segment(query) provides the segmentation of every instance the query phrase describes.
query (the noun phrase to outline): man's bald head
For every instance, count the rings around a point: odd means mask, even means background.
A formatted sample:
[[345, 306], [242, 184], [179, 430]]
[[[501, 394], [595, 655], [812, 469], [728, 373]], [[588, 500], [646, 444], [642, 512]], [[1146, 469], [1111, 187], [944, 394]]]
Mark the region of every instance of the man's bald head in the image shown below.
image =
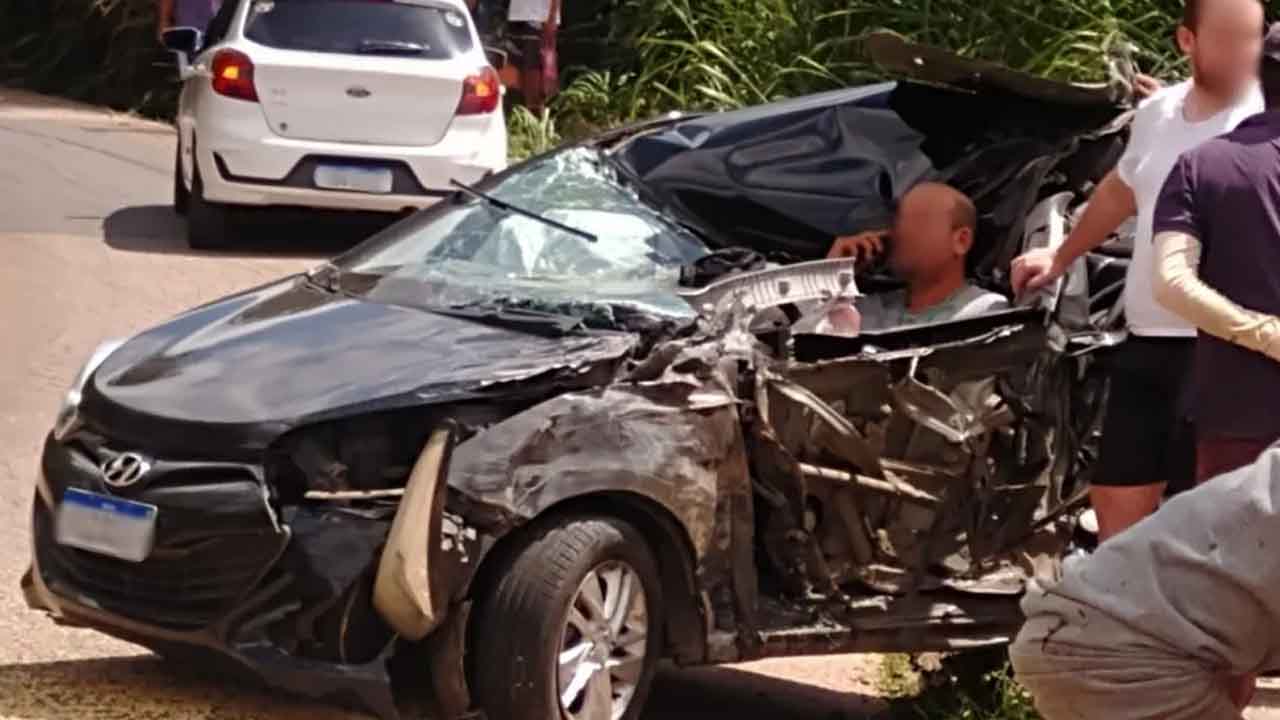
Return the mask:
[[915, 186], [904, 195], [899, 203], [891, 252], [891, 263], [898, 274], [908, 280], [913, 276], [959, 271], [963, 272], [965, 258], [974, 241], [977, 229], [977, 211], [972, 201], [963, 193], [948, 185], [935, 182], [925, 182]]
[[977, 209], [967, 195], [947, 184], [936, 182], [922, 182], [913, 187], [904, 195], [900, 207], [904, 209], [910, 204], [925, 207], [945, 208], [951, 216], [954, 230], [967, 229], [972, 233], [977, 232]]

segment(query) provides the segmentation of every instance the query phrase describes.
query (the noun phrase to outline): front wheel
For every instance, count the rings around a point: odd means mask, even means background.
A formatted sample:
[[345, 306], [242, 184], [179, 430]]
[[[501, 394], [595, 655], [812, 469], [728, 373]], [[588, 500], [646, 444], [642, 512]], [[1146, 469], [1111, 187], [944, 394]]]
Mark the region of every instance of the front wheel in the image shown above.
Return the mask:
[[639, 716], [651, 684], [656, 664], [662, 651], [663, 599], [657, 566], [643, 536], [627, 523], [609, 517], [563, 518], [525, 541], [488, 595], [482, 599], [472, 625], [473, 659], [471, 670], [475, 698], [488, 717], [515, 720], [633, 720]]

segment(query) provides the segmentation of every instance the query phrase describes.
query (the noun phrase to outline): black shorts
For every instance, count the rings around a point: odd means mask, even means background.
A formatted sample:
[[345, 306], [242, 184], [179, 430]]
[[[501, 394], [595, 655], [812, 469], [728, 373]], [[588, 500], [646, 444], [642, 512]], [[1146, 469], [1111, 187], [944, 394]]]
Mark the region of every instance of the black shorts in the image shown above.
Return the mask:
[[517, 63], [520, 68], [528, 70], [536, 70], [542, 68], [542, 28], [540, 24], [517, 22], [512, 22], [508, 28], [508, 33], [518, 51]]
[[1194, 338], [1146, 338], [1132, 336], [1104, 361], [1109, 372], [1110, 386], [1101, 442], [1099, 469], [1093, 483], [1102, 486], [1133, 486], [1167, 483], [1171, 492], [1194, 486], [1196, 463], [1194, 430], [1185, 399], [1195, 344]]

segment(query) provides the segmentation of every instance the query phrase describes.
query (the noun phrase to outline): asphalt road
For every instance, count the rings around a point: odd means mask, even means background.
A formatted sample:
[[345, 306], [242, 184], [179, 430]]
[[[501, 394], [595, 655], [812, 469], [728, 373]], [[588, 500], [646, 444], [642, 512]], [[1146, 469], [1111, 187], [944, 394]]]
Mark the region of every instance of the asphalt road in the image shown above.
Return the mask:
[[[320, 719], [358, 716], [212, 676], [205, 668], [167, 665], [140, 649], [88, 631], [61, 628], [24, 606], [17, 583], [28, 562], [28, 523], [33, 475], [40, 445], [62, 395], [84, 358], [101, 339], [131, 334], [192, 305], [310, 266], [377, 229], [366, 222], [324, 217], [275, 217], [232, 253], [208, 255], [189, 251], [182, 240], [183, 224], [169, 209], [174, 145], [169, 127], [0, 89], [0, 549], [0, 716], [0, 720], [79, 720], [83, 718], [158, 718], [220, 720], [244, 718]], [[766, 717], [820, 719], [868, 717], [879, 705], [871, 695], [875, 661], [861, 656], [764, 662], [747, 667], [664, 673], [655, 692], [649, 719]]]

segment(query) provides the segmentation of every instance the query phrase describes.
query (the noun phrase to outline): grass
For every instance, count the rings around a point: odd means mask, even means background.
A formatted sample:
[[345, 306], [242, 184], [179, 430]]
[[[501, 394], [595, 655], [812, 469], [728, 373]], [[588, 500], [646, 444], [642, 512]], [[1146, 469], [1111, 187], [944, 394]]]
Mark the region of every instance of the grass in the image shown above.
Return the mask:
[[[913, 39], [1060, 79], [1099, 81], [1108, 75], [1103, 56], [1108, 49], [1129, 45], [1141, 69], [1171, 78], [1186, 71], [1171, 39], [1183, 0], [756, 0], [583, 0], [565, 9], [568, 14], [582, 16], [567, 24], [562, 65], [570, 68], [568, 88], [554, 104], [550, 117], [516, 117], [512, 144], [519, 154], [559, 136], [574, 138], [599, 128], [675, 110], [726, 109], [863, 82], [876, 73], [862, 53], [861, 38], [870, 31], [888, 27]], [[0, 0], [0, 81], [162, 117], [171, 113], [177, 87], [167, 57], [155, 40], [155, 0]]]
[[981, 651], [954, 655], [943, 659], [940, 670], [921, 672], [909, 655], [889, 655], [885, 657], [876, 689], [891, 700], [890, 720], [1041, 720], [1028, 693], [1015, 682], [1003, 651]]
[[[862, 38], [871, 31], [887, 27], [912, 39], [1039, 74], [1072, 81], [1104, 82], [1110, 78], [1109, 60], [1122, 56], [1143, 71], [1172, 79], [1185, 73], [1185, 64], [1171, 41], [1183, 0], [1019, 0], [622, 0], [609, 17], [606, 62], [571, 69], [569, 86], [552, 104], [551, 117], [560, 135], [571, 140], [601, 128], [677, 110], [722, 110], [861, 83], [881, 75], [862, 51]], [[538, 144], [547, 123], [521, 123], [513, 133], [515, 150]]]

